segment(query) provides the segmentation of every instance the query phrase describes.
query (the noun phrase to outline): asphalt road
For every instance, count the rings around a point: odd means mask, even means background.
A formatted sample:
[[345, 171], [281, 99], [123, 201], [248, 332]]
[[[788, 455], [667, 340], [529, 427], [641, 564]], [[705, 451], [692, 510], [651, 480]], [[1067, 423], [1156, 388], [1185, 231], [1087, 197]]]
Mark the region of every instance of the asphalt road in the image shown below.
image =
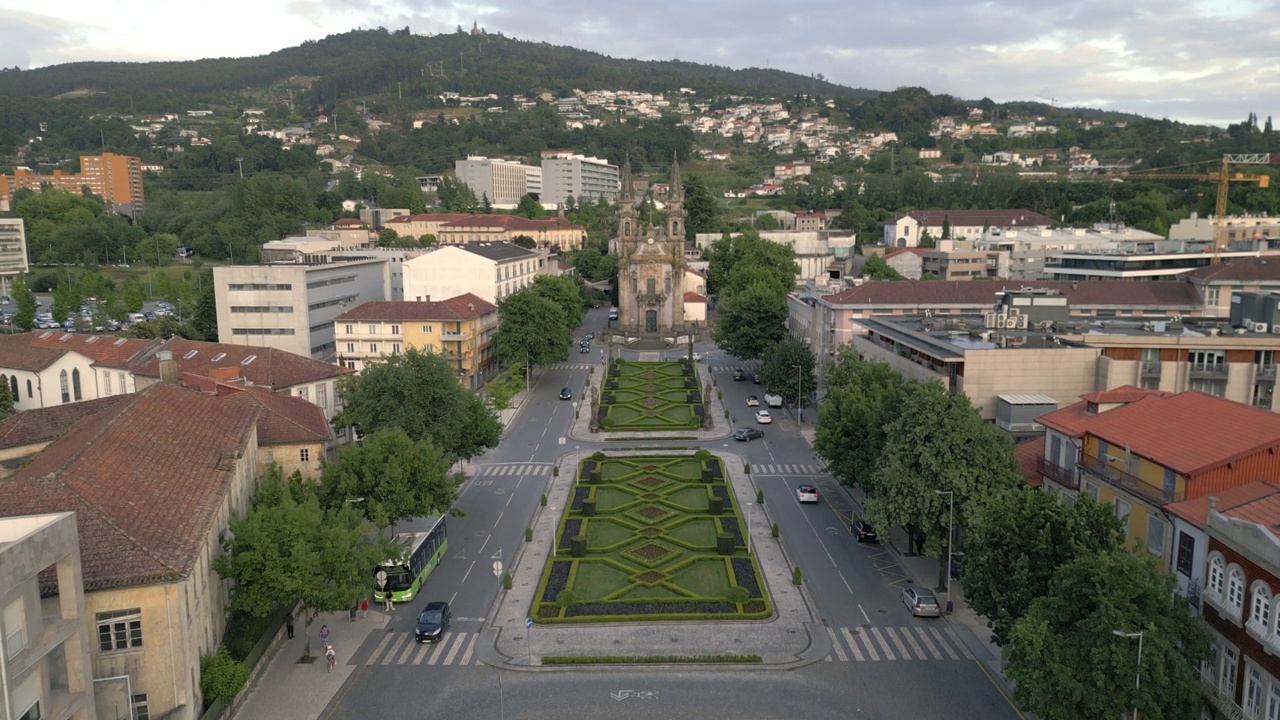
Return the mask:
[[[876, 545], [859, 545], [847, 530], [850, 514], [860, 511], [821, 469], [789, 411], [776, 409], [763, 439], [745, 443], [728, 440], [706, 443], [708, 450], [738, 453], [748, 462], [789, 555], [801, 567], [819, 618], [833, 636], [833, 653], [825, 660], [794, 671], [725, 671], [712, 668], [567, 669], [548, 672], [509, 672], [480, 664], [473, 651], [500, 584], [493, 563], [508, 564], [522, 541], [557, 458], [576, 449], [592, 450], [598, 445], [566, 437], [574, 403], [557, 400], [560, 387], [572, 387], [576, 399], [588, 375], [583, 365], [600, 361], [596, 347], [589, 355], [572, 352], [568, 363], [545, 370], [500, 446], [475, 459], [481, 469], [463, 488], [457, 505], [466, 515], [448, 519], [450, 551], [415, 602], [397, 607], [387, 633], [371, 636], [350, 660], [358, 667], [323, 715], [321, 720], [355, 720], [391, 716], [568, 720], [572, 718], [695, 718], [743, 720], [804, 717], [808, 720], [863, 718], [934, 718], [997, 720], [1020, 717], [980, 666], [938, 619], [913, 619], [899, 598], [909, 580], [888, 551]], [[455, 614], [451, 637], [436, 647], [402, 642], [422, 604], [435, 599], [449, 600]], [[764, 394], [760, 386], [732, 380], [733, 360], [708, 347], [713, 353], [710, 363], [737, 425], [755, 424], [745, 397]], [[802, 482], [819, 486], [820, 503], [799, 505], [794, 487]], [[606, 322], [606, 309], [590, 312], [585, 328], [599, 331]], [[903, 643], [910, 643], [918, 656], [909, 660]], [[855, 636], [868, 640], [864, 646], [851, 641]], [[756, 520], [757, 507], [744, 511]]]

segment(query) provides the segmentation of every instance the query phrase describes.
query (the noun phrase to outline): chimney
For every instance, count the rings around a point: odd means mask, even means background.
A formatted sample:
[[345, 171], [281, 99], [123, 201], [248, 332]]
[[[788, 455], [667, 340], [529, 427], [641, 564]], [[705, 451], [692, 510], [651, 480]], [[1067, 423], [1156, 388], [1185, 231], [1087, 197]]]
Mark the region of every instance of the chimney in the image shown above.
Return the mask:
[[1210, 496], [1208, 499], [1208, 506], [1211, 511], [1216, 509], [1218, 502], [1218, 498], [1215, 496]]
[[178, 370], [177, 363], [173, 356], [172, 351], [166, 350], [162, 350], [157, 353], [161, 383], [174, 384], [178, 384]]

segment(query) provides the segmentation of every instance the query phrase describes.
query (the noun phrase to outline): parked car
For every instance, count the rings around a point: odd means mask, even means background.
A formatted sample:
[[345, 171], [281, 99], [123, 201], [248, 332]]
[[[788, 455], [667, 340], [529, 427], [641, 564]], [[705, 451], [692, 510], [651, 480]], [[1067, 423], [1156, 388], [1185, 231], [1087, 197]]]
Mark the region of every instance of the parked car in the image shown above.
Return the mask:
[[858, 520], [850, 524], [850, 532], [854, 534], [858, 543], [869, 542], [878, 543], [878, 536], [873, 526], [865, 520]]
[[819, 497], [817, 488], [811, 485], [803, 484], [797, 487], [797, 500], [801, 503], [819, 503]]
[[734, 439], [738, 441], [749, 441], [755, 439], [763, 438], [764, 434], [762, 430], [755, 428], [743, 427], [745, 428], [738, 428], [733, 435]]
[[941, 608], [935, 596], [926, 591], [919, 590], [913, 587], [908, 587], [902, 591], [902, 600], [914, 617], [939, 617], [941, 613]]
[[746, 402], [748, 407], [758, 407], [760, 404], [759, 398], [755, 395], [749, 395]]
[[563, 387], [559, 394], [559, 400], [568, 400], [572, 399], [572, 393], [570, 388], [566, 386], [567, 387]]
[[783, 399], [781, 395], [777, 394], [772, 394], [766, 393], [764, 396], [765, 403], [768, 407], [775, 408], [783, 407]]
[[448, 603], [443, 601], [433, 601], [426, 605], [417, 620], [415, 631], [415, 639], [419, 642], [439, 642], [450, 625], [451, 619], [451, 611]]
[[610, 320], [614, 320], [615, 321], [619, 319], [619, 312], [616, 307], [610, 309], [608, 316]]
[[742, 381], [747, 379], [746, 373], [743, 369], [739, 368], [734, 370], [733, 381]]
[[769, 424], [772, 422], [772, 418], [767, 410], [757, 410], [755, 414], [755, 419], [758, 424]]

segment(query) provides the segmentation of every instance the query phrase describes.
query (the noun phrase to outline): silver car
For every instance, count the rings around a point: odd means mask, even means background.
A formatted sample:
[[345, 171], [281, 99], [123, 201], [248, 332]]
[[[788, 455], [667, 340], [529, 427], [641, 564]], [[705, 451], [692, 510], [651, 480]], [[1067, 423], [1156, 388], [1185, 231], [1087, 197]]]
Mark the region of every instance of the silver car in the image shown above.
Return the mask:
[[935, 596], [926, 591], [922, 591], [909, 587], [904, 589], [901, 595], [903, 601], [914, 617], [941, 617], [941, 608]]

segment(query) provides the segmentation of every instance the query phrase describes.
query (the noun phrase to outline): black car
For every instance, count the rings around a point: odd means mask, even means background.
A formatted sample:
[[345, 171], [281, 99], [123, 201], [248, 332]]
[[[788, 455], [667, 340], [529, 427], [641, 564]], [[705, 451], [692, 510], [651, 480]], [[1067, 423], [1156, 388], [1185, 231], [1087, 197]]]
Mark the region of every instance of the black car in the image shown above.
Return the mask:
[[878, 542], [878, 537], [876, 532], [872, 525], [864, 520], [857, 520], [850, 525], [850, 532], [855, 534], [858, 543], [869, 542]]
[[747, 428], [738, 428], [733, 435], [734, 439], [740, 441], [748, 441], [764, 437], [763, 431], [759, 429], [746, 427]]
[[759, 372], [751, 372], [751, 381], [755, 384], [761, 384], [761, 378]]
[[559, 400], [570, 400], [572, 397], [572, 393], [570, 388], [566, 386], [561, 389], [559, 396]]
[[448, 630], [451, 620], [451, 611], [448, 603], [443, 601], [434, 601], [427, 604], [419, 616], [415, 627], [415, 639], [419, 642], [437, 642], [441, 640], [444, 634]]
[[588, 340], [593, 340], [595, 336], [595, 332], [587, 332], [584, 337]]
[[744, 370], [739, 368], [734, 370], [733, 381], [742, 381], [748, 379]]
[[580, 354], [586, 354], [590, 352], [590, 347], [586, 345], [582, 345], [579, 350]]

